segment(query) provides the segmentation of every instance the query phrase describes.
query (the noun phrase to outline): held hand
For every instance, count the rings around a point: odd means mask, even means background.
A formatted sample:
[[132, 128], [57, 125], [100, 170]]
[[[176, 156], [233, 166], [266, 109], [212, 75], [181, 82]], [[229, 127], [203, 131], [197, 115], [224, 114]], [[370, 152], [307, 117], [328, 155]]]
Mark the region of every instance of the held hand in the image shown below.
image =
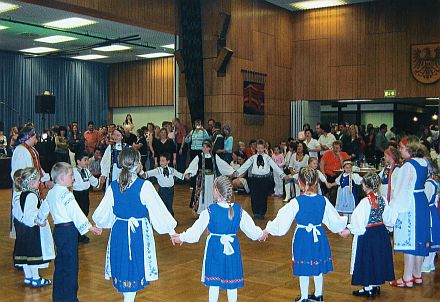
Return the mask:
[[89, 230], [96, 235], [101, 235], [102, 233], [102, 228], [99, 228], [95, 226], [92, 226]]
[[174, 234], [170, 236], [172, 238], [170, 238], [174, 247], [175, 243], [176, 244], [182, 245], [183, 243], [184, 242], [180, 239], [180, 235], [176, 233], [177, 234]]
[[188, 180], [191, 178], [191, 174], [189, 173], [188, 173], [184, 175], [184, 178]]
[[338, 234], [340, 235], [340, 236], [344, 238], [348, 237], [350, 234], [351, 234], [349, 229], [347, 228], [346, 228]]
[[106, 177], [102, 175], [99, 177], [99, 182], [101, 186], [106, 182]]
[[41, 227], [45, 227], [47, 224], [47, 220], [44, 221], [44, 222], [40, 224], [41, 223], [37, 223], [38, 226]]
[[287, 180], [291, 177], [288, 175], [287, 175], [283, 176], [284, 181], [285, 180]]
[[263, 235], [258, 239], [261, 243], [261, 241], [266, 241], [267, 237], [268, 239], [269, 234], [267, 230], [263, 230]]

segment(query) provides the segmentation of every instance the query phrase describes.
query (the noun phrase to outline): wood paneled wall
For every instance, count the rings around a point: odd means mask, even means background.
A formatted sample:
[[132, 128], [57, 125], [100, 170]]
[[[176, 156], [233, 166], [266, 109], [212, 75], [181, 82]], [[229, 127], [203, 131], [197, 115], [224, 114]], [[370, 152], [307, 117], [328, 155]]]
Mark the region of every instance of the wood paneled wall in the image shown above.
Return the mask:
[[109, 108], [120, 107], [132, 107], [174, 105], [174, 59], [170, 57], [142, 61], [116, 64], [111, 64], [109, 68]]
[[[205, 90], [205, 119], [211, 117], [222, 122], [230, 121], [235, 141], [261, 137], [269, 139], [273, 145], [290, 134], [290, 100], [296, 99], [315, 100], [330, 100], [364, 98], [382, 98], [385, 89], [398, 89], [399, 97], [440, 96], [440, 81], [430, 85], [420, 84], [412, 77], [410, 67], [410, 45], [440, 42], [440, 1], [386, 0], [332, 8], [292, 13], [260, 0], [225, 0], [203, 4]], [[266, 108], [264, 126], [245, 126], [243, 118], [243, 81], [241, 69], [246, 69], [266, 73], [265, 100]], [[222, 11], [231, 11], [231, 22], [226, 45], [235, 52], [227, 68], [226, 77], [218, 77], [212, 67], [216, 54], [216, 42], [219, 19], [218, 14]], [[180, 89], [179, 112], [184, 120], [189, 121], [184, 89]]]
[[22, 0], [25, 2], [31, 3], [77, 13], [90, 16], [147, 28], [150, 29], [175, 34], [177, 31], [178, 13], [176, 0]]

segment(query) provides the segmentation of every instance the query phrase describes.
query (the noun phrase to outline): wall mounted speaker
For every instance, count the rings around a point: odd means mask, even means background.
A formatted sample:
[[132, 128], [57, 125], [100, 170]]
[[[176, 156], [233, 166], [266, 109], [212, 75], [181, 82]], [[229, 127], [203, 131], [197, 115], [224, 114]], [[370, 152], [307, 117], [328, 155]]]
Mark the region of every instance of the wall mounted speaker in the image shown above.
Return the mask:
[[51, 95], [39, 95], [35, 97], [35, 113], [43, 113], [54, 114], [55, 112], [55, 96]]
[[224, 47], [219, 50], [218, 55], [214, 63], [213, 68], [217, 71], [218, 75], [224, 75], [226, 72], [226, 68], [229, 61], [232, 56], [233, 52], [232, 50], [226, 47]]

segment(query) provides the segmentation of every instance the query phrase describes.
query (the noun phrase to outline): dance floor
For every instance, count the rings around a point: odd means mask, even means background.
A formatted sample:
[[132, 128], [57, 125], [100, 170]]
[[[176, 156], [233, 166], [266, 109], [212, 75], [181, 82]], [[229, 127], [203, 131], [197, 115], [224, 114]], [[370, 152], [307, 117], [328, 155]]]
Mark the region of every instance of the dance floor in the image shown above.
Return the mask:
[[[241, 246], [246, 286], [238, 291], [238, 301], [267, 302], [272, 301], [276, 302], [291, 301], [299, 294], [298, 278], [291, 277], [291, 244], [293, 232], [293, 227], [285, 237], [271, 237], [265, 242], [253, 242], [240, 232], [238, 236]], [[136, 301], [167, 302], [176, 301], [208, 301], [208, 290], [200, 281], [200, 276], [206, 235], [203, 235], [199, 243], [173, 246], [168, 235], [161, 235], [155, 234], [159, 272], [159, 280], [153, 283], [138, 294]], [[0, 190], [0, 201], [2, 205], [0, 209], [0, 282], [2, 290], [0, 301], [27, 302], [44, 302], [51, 301], [52, 286], [38, 289], [23, 287], [23, 273], [12, 266], [12, 254], [14, 241], [9, 238], [10, 190]], [[88, 235], [91, 239], [90, 244], [79, 244], [79, 300], [83, 302], [88, 301], [122, 301], [122, 297], [113, 287], [110, 281], [104, 279], [104, 259], [109, 231], [105, 230], [101, 236]], [[364, 301], [365, 298], [359, 298], [352, 296], [351, 292], [357, 288], [350, 286], [351, 278], [349, 272], [351, 252], [351, 239], [344, 239], [334, 234], [328, 234], [334, 259], [334, 271], [324, 277], [324, 293], [325, 301], [332, 302]], [[440, 261], [436, 261], [439, 270], [435, 273], [424, 274], [424, 284], [411, 289], [397, 289], [384, 284], [380, 296], [374, 300], [406, 302], [440, 301]], [[188, 228], [195, 221], [188, 206], [191, 191], [187, 187], [177, 185], [175, 193], [174, 209], [179, 223], [176, 231], [181, 232]], [[265, 221], [256, 221], [264, 229], [268, 219], [273, 219], [283, 203], [281, 198], [269, 197], [268, 212]], [[397, 278], [401, 276], [403, 267], [401, 254], [395, 254], [395, 270]], [[243, 195], [239, 195], [234, 198], [240, 202], [246, 211], [250, 212], [250, 197]], [[91, 197], [91, 214], [103, 195], [99, 192], [92, 192]], [[52, 279], [54, 266], [52, 261], [49, 268], [39, 271], [43, 277]], [[223, 291], [220, 296], [220, 301], [227, 301], [226, 295]], [[309, 290], [313, 293], [313, 281]]]

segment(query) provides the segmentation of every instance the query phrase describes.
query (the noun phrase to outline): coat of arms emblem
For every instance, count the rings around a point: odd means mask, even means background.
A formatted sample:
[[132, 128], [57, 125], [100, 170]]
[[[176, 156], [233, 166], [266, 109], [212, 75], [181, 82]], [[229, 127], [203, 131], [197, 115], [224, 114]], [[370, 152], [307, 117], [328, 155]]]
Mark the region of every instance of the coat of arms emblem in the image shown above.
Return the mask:
[[440, 79], [440, 43], [436, 43], [432, 44], [427, 44], [411, 45], [411, 68], [412, 74], [416, 80], [420, 82], [425, 84], [429, 84], [434, 83]]

